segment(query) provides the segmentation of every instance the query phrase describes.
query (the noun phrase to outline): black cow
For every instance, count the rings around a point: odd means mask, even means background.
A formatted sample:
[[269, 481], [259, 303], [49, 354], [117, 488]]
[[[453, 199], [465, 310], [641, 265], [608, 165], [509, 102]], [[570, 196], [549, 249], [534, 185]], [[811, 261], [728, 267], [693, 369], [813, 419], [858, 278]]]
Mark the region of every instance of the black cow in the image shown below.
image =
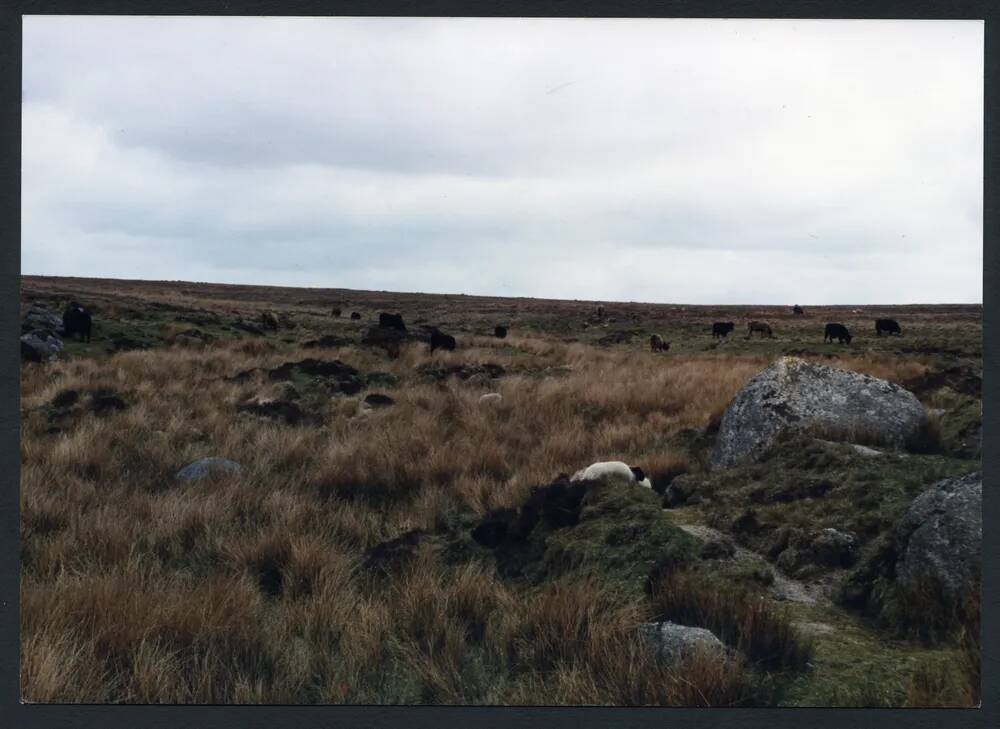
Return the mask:
[[360, 313], [356, 312], [352, 312], [350, 316], [351, 321], [352, 320], [359, 320], [362, 318]]
[[379, 314], [379, 327], [384, 328], [395, 329], [405, 333], [406, 329], [402, 316], [398, 314], [383, 313], [385, 312]]
[[831, 343], [836, 338], [841, 344], [845, 343], [850, 344], [852, 337], [847, 328], [843, 325], [839, 323], [827, 323], [825, 327], [824, 342], [830, 341]]
[[453, 351], [456, 346], [456, 342], [455, 338], [442, 332], [438, 329], [434, 328], [431, 333], [430, 345], [431, 353], [437, 349], [443, 349]]
[[875, 328], [877, 336], [881, 336], [883, 331], [890, 335], [893, 334], [901, 335], [901, 329], [899, 323], [892, 319], [877, 319], [875, 323]]
[[64, 333], [67, 337], [75, 334], [79, 335], [80, 341], [85, 341], [89, 342], [91, 338], [92, 322], [91, 314], [84, 309], [81, 305], [75, 302], [72, 302], [63, 314], [63, 327]]
[[793, 314], [796, 315], [803, 315], [804, 313], [803, 309], [798, 305], [794, 305], [793, 308]]
[[735, 326], [733, 322], [715, 322], [713, 324], [712, 331], [713, 337], [719, 337], [726, 338], [729, 332], [733, 331]]
[[494, 336], [501, 339], [506, 338], [508, 332], [507, 327], [503, 326], [496, 326], [494, 330]]

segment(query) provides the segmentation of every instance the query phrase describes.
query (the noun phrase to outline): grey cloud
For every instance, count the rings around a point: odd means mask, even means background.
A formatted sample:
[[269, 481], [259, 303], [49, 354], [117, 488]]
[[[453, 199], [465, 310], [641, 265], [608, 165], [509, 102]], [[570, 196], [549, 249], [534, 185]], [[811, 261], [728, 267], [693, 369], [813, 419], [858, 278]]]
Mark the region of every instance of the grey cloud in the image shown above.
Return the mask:
[[475, 293], [691, 301], [867, 300], [980, 300], [982, 261], [982, 23], [633, 21], [27, 17], [24, 23], [23, 259], [25, 272], [160, 277], [275, 283], [438, 290], [477, 286]]

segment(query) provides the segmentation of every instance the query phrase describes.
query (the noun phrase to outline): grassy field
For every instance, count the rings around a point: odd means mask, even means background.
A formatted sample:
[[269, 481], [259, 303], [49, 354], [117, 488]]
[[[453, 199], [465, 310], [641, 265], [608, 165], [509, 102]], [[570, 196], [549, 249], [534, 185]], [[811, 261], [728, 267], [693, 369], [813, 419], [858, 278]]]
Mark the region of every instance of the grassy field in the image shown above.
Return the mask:
[[[179, 283], [23, 277], [21, 305], [59, 311], [76, 299], [95, 314], [92, 342], [68, 342], [64, 359], [21, 367], [21, 683], [23, 699], [34, 702], [591, 704], [722, 705], [970, 705], [978, 701], [978, 634], [971, 622], [932, 640], [837, 603], [837, 587], [850, 571], [842, 566], [792, 565], [783, 578], [811, 599], [781, 601], [773, 595], [769, 539], [807, 527], [851, 529], [869, 551], [918, 492], [941, 477], [979, 469], [982, 306], [809, 307], [798, 317], [788, 307], [682, 306], [623, 303], [560, 301]], [[711, 475], [704, 473], [704, 454], [726, 405], [747, 380], [785, 353], [881, 377], [911, 388], [930, 411], [936, 434], [924, 453], [865, 460], [845, 446], [817, 442], [781, 444], [765, 463]], [[504, 554], [468, 539], [477, 523], [528, 501], [534, 488], [602, 459], [638, 464], [659, 483], [683, 473], [702, 498], [664, 511], [655, 492], [621, 489], [589, 493], [572, 526], [546, 531], [539, 523], [523, 550]], [[698, 654], [674, 670], [657, 664], [637, 638], [637, 625], [656, 618], [708, 627], [734, 650], [732, 661]], [[381, 311], [400, 312], [411, 329], [430, 323], [457, 337], [454, 353], [410, 341], [396, 356], [360, 342]], [[355, 370], [362, 387], [348, 395], [300, 367], [285, 378], [267, 372], [308, 359], [342, 362]], [[173, 477], [182, 466], [211, 455], [241, 463], [242, 472], [184, 484]], [[803, 483], [830, 481], [823, 493], [795, 499], [769, 498], [791, 475]], [[720, 534], [761, 560], [734, 559], [711, 551], [700, 529]], [[855, 336], [851, 345], [822, 343], [827, 321], [845, 323]], [[735, 526], [751, 504], [766, 528], [746, 536]], [[897, 318], [903, 337], [875, 337], [874, 318]], [[750, 318], [770, 322], [775, 338], [745, 337]], [[276, 330], [250, 331], [267, 309], [285, 322]], [[712, 321], [734, 321], [737, 329], [721, 342], [711, 336]], [[368, 408], [361, 401], [373, 392], [393, 398], [390, 407]], [[672, 343], [666, 354], [648, 351], [653, 332]], [[123, 406], [101, 410], [94, 394], [119, 398]], [[461, 366], [468, 377], [446, 377], [443, 368]], [[497, 323], [511, 329], [505, 340], [491, 336]], [[502, 394], [500, 402], [480, 403], [488, 391]], [[305, 346], [327, 335], [336, 346]]]

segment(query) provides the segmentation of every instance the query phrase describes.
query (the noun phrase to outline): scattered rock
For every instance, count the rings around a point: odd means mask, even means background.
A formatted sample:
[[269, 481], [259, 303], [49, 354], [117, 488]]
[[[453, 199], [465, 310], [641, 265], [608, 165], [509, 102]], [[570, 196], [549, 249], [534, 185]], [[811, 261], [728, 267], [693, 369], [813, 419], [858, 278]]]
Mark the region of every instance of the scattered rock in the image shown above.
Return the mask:
[[893, 534], [899, 558], [896, 567], [896, 577], [901, 586], [915, 591], [929, 583], [939, 586], [947, 599], [958, 601], [970, 593], [981, 574], [982, 522], [982, 473], [974, 473], [963, 477], [946, 479], [939, 482], [917, 497], [895, 527]]
[[241, 466], [237, 463], [227, 459], [216, 457], [209, 457], [195, 461], [181, 469], [174, 475], [177, 480], [189, 482], [202, 479], [208, 476], [218, 474], [233, 474], [241, 472]]
[[738, 392], [724, 414], [710, 462], [711, 469], [726, 468], [746, 460], [756, 460], [786, 431], [820, 431], [827, 437], [849, 440], [860, 435], [899, 447], [904, 446], [920, 433], [927, 421], [923, 407], [913, 394], [894, 384], [870, 376], [807, 362], [798, 358], [784, 357], [755, 377]]
[[61, 331], [63, 324], [61, 315], [57, 313], [40, 308], [32, 307], [27, 311], [22, 322], [22, 334], [35, 330], [45, 331], [54, 334]]
[[[699, 482], [695, 477], [688, 474], [681, 474], [670, 480], [668, 484], [663, 490], [663, 499], [662, 504], [664, 508], [675, 508], [686, 505], [697, 489]], [[653, 484], [654, 490], [656, 487], [656, 483], [654, 480]]]
[[725, 645], [708, 629], [681, 625], [670, 622], [651, 622], [640, 625], [640, 636], [655, 653], [659, 662], [668, 665], [675, 664], [693, 655], [703, 652], [724, 659], [727, 654]]
[[64, 346], [62, 340], [50, 332], [39, 330], [34, 330], [20, 337], [20, 353], [21, 361], [30, 362], [47, 362], [55, 359], [63, 352]]
[[873, 457], [882, 455], [881, 451], [859, 444], [851, 444], [851, 447], [856, 453], [865, 457]]
[[811, 547], [810, 561], [815, 564], [837, 567], [848, 567], [856, 561], [857, 554], [858, 540], [852, 533], [842, 532], [832, 528], [827, 528], [820, 531], [812, 540]]

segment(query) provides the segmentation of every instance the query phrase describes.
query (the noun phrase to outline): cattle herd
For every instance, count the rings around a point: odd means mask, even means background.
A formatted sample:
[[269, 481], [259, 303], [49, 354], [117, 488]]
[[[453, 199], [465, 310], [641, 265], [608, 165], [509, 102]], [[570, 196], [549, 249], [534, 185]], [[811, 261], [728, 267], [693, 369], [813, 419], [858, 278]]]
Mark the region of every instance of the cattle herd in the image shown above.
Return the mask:
[[[92, 325], [92, 314], [74, 300], [63, 313], [63, 329], [66, 336], [79, 336], [81, 341], [90, 341]], [[431, 352], [441, 349], [452, 351], [457, 347], [455, 337], [445, 333], [435, 326], [425, 327], [430, 333], [429, 343]], [[840, 323], [830, 322], [824, 327], [824, 343], [836, 340], [841, 344], [850, 344], [853, 338], [846, 326]], [[401, 314], [381, 312], [378, 319], [378, 329], [389, 329], [405, 334], [407, 330]], [[901, 326], [895, 319], [881, 318], [875, 320], [875, 334], [902, 335]], [[747, 326], [747, 339], [751, 339], [755, 333], [767, 338], [774, 338], [774, 332], [770, 325], [764, 321], [750, 320]], [[735, 329], [735, 322], [713, 322], [711, 331], [713, 338], [724, 339]], [[264, 329], [277, 330], [282, 322], [274, 312], [266, 311], [261, 314], [260, 321]], [[649, 338], [651, 352], [664, 352], [669, 351], [671, 343], [658, 334], [654, 334]], [[502, 339], [507, 337], [508, 326], [498, 325], [494, 329], [494, 337]], [[795, 304], [793, 314], [797, 316], [804, 314], [803, 308]], [[604, 306], [597, 305], [596, 312], [598, 317], [604, 317]], [[341, 317], [342, 309], [334, 307], [331, 312], [334, 317]], [[350, 314], [350, 320], [361, 320], [361, 314], [355, 311]]]

